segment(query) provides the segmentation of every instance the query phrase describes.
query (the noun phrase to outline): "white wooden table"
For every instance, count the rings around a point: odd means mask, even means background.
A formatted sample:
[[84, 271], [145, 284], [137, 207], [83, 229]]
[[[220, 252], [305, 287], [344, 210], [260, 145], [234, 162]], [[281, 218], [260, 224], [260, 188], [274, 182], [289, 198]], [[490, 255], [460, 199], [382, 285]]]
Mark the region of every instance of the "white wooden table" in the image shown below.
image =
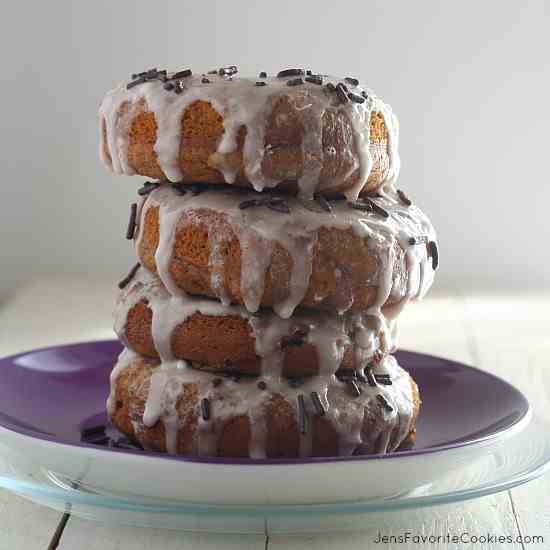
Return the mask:
[[[538, 412], [550, 420], [550, 309], [550, 295], [451, 296], [435, 294], [419, 304], [414, 304], [404, 313], [401, 323], [401, 346], [405, 348], [439, 355], [478, 366], [503, 377], [525, 392]], [[0, 304], [0, 357], [36, 347], [76, 341], [111, 337], [110, 320], [116, 290], [110, 281], [90, 282], [84, 279], [55, 278], [42, 280], [21, 287], [12, 297]], [[407, 530], [413, 534], [459, 534], [466, 531], [475, 535], [510, 535], [515, 542], [507, 544], [475, 544], [471, 548], [550, 548], [550, 475], [507, 492], [460, 504], [393, 514], [381, 526], [385, 535], [400, 534]], [[316, 549], [422, 548], [419, 544], [386, 545], [375, 543], [378, 528], [356, 533], [341, 533], [301, 536], [259, 536], [190, 534], [183, 532], [110, 526], [70, 517], [62, 533], [58, 546], [61, 550], [186, 549], [232, 548], [261, 550]], [[26, 501], [0, 489], [0, 550], [48, 549], [62, 515]], [[544, 542], [539, 544], [521, 543], [517, 536], [544, 536]], [[453, 548], [457, 546], [436, 543], [429, 548]]]

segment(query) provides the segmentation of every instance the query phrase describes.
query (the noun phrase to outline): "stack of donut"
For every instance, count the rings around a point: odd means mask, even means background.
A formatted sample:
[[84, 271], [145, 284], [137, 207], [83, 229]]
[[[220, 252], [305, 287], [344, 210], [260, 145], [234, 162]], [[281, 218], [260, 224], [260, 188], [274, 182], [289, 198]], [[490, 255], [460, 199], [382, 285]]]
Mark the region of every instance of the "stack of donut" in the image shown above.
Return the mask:
[[155, 69], [139, 73], [106, 95], [100, 109], [100, 157], [112, 172], [149, 178], [138, 191], [139, 201], [132, 205], [127, 237], [134, 241], [138, 263], [119, 285], [121, 292], [115, 309], [115, 331], [125, 347], [112, 372], [108, 411], [113, 425], [149, 450], [187, 455], [263, 458], [329, 456], [391, 452], [413, 443], [420, 400], [417, 385], [391, 354], [396, 350], [396, 318], [407, 303], [423, 296], [431, 285], [438, 260], [436, 234], [428, 219], [395, 184], [399, 172], [398, 123], [390, 108], [354, 78], [337, 78], [301, 69], [286, 69], [271, 77], [262, 72], [257, 78], [241, 78], [233, 65], [197, 75], [188, 69], [172, 73]]

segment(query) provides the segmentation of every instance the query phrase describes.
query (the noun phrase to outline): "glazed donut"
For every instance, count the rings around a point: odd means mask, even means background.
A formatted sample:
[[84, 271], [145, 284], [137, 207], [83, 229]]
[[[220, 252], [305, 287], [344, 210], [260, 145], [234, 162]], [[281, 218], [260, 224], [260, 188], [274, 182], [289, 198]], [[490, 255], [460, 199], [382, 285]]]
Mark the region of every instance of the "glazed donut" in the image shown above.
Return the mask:
[[369, 364], [378, 361], [396, 347], [393, 341], [395, 323], [370, 315], [352, 315], [340, 316], [329, 312], [297, 311], [290, 319], [282, 319], [272, 312], [264, 310], [258, 314], [252, 314], [241, 306], [226, 306], [214, 300], [188, 296], [171, 297], [159, 279], [144, 269], [139, 269], [130, 283], [121, 291], [115, 310], [115, 332], [124, 345], [143, 356], [168, 362], [181, 359], [211, 370], [228, 374], [278, 374], [291, 378], [326, 373], [334, 374], [340, 369], [355, 369], [360, 375]]
[[280, 186], [310, 196], [317, 191], [342, 191], [355, 200], [361, 192], [373, 191], [397, 178], [400, 164], [398, 153], [398, 123], [390, 107], [352, 78], [341, 79], [324, 75], [306, 75], [300, 70], [281, 71], [277, 77], [241, 78], [223, 68], [215, 74], [193, 75], [188, 70], [175, 73], [153, 70], [136, 75], [132, 81], [121, 85], [107, 93], [100, 107], [100, 157], [105, 165], [117, 174], [134, 174], [174, 182], [193, 182], [224, 183], [254, 187], [257, 191]]
[[341, 381], [334, 377], [312, 377], [297, 386], [277, 377], [256, 379], [244, 378], [240, 380], [222, 379], [178, 363], [163, 364], [142, 358], [125, 349], [111, 375], [111, 392], [108, 402], [109, 415], [114, 426], [141, 444], [146, 450], [198, 456], [214, 456], [259, 458], [333, 456], [391, 452], [413, 436], [420, 404], [418, 389], [411, 377], [389, 355], [376, 368], [391, 378], [392, 384], [372, 387], [367, 384]]
[[392, 191], [375, 198], [349, 203], [343, 200], [308, 201], [288, 196], [274, 196], [208, 186], [183, 194], [172, 186], [150, 184], [139, 208], [139, 227], [135, 234], [135, 248], [141, 264], [159, 276], [169, 291], [176, 296], [183, 291], [217, 298], [224, 303], [242, 304], [253, 313], [261, 306], [273, 307], [280, 316], [288, 319], [296, 306], [329, 310], [379, 313], [380, 307], [393, 305], [399, 308], [411, 299], [423, 296], [431, 285], [436, 264], [436, 238], [433, 226], [421, 210]]

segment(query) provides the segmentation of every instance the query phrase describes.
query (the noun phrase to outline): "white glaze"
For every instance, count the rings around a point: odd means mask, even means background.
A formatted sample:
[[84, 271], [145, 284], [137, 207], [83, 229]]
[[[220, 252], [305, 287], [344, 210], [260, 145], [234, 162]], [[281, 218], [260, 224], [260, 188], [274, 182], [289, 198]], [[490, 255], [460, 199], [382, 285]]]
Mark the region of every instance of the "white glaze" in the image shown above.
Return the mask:
[[107, 412], [111, 417], [114, 413], [116, 408], [115, 393], [116, 382], [118, 378], [139, 356], [134, 352], [128, 348], [124, 348], [118, 358], [115, 366], [112, 370], [110, 376], [110, 392], [106, 404]]
[[[358, 166], [353, 166], [348, 175], [359, 169], [359, 179], [347, 193], [349, 199], [355, 199], [367, 183], [373, 164], [369, 148], [370, 117], [375, 111], [382, 114], [389, 136], [388, 145], [389, 169], [384, 183], [391, 186], [398, 177], [400, 166], [398, 151], [398, 122], [390, 107], [367, 88], [346, 83], [351, 92], [359, 95], [364, 91], [368, 93], [368, 99], [362, 103], [348, 102], [340, 105], [334, 93], [328, 93], [325, 87], [306, 82], [300, 86], [291, 87], [286, 84], [289, 78], [272, 78], [260, 79], [268, 85], [255, 87], [256, 78], [224, 77], [208, 74], [209, 84], [202, 83], [202, 75], [198, 74], [180, 80], [184, 89], [180, 95], [164, 90], [162, 81], [154, 80], [135, 86], [129, 90], [122, 84], [107, 93], [100, 107], [100, 158], [114, 173], [130, 175], [135, 174], [128, 161], [129, 126], [138, 106], [143, 103], [145, 108], [154, 114], [157, 127], [157, 138], [154, 148], [159, 166], [169, 181], [178, 182], [184, 177], [179, 164], [182, 126], [181, 121], [185, 109], [195, 101], [207, 101], [223, 117], [224, 133], [213, 156], [227, 183], [235, 182], [236, 171], [225, 162], [225, 156], [236, 151], [239, 128], [246, 127], [246, 135], [243, 151], [243, 163], [246, 176], [257, 191], [276, 186], [280, 182], [267, 178], [262, 171], [262, 161], [267, 151], [264, 138], [267, 120], [276, 101], [283, 95], [292, 103], [304, 129], [303, 150], [303, 170], [297, 184], [302, 195], [309, 197], [319, 188], [319, 179], [325, 153], [322, 142], [322, 115], [328, 110], [345, 112], [351, 123], [355, 150], [352, 156], [358, 158]], [[323, 74], [323, 83], [337, 84], [341, 79]], [[322, 186], [325, 192], [340, 182], [334, 181]], [[122, 105], [129, 105], [122, 114]]]
[[[366, 445], [365, 435], [361, 433], [363, 422], [362, 409], [358, 409], [352, 419], [347, 412], [342, 416], [344, 402], [338, 407], [331, 406], [329, 388], [340, 384], [334, 376], [341, 365], [345, 349], [350, 345], [355, 347], [355, 369], [360, 373], [370, 363], [380, 364], [391, 345], [385, 342], [385, 322], [376, 317], [359, 315], [347, 316], [325, 313], [296, 314], [291, 319], [283, 319], [274, 314], [252, 315], [242, 306], [225, 306], [217, 301], [200, 299], [184, 295], [173, 296], [168, 293], [160, 280], [144, 269], [139, 269], [132, 281], [120, 295], [115, 312], [115, 330], [120, 340], [126, 344], [126, 327], [128, 312], [138, 303], [147, 303], [152, 312], [152, 331], [153, 341], [163, 364], [152, 377], [143, 422], [147, 426], [153, 426], [161, 417], [164, 422], [169, 452], [175, 452], [178, 427], [176, 406], [182, 385], [172, 380], [175, 367], [180, 369], [177, 380], [183, 380], [180, 375], [192, 373], [194, 382], [200, 375], [211, 381], [211, 376], [205, 373], [195, 374], [195, 369], [185, 368], [185, 362], [176, 360], [171, 349], [171, 340], [174, 329], [196, 312], [212, 316], [240, 316], [249, 322], [255, 339], [256, 353], [261, 359], [261, 376], [269, 388], [277, 388], [291, 403], [297, 403], [298, 394], [308, 396], [316, 390], [332, 422], [339, 427], [341, 453], [351, 453], [356, 447]], [[285, 337], [293, 335], [297, 327], [307, 329], [306, 341], [316, 347], [319, 360], [319, 373], [311, 377], [299, 388], [290, 388], [282, 375], [284, 352], [281, 344]], [[238, 384], [233, 397], [215, 406], [224, 410], [229, 414], [248, 414], [251, 421], [250, 455], [258, 458], [265, 455], [265, 440], [266, 428], [262, 392], [252, 385]], [[218, 432], [210, 423], [201, 421], [199, 427], [198, 452], [212, 454]], [[120, 372], [136, 356], [126, 352], [113, 372], [110, 383], [113, 387]], [[311, 453], [311, 432], [301, 438], [300, 450], [303, 457]], [[215, 390], [206, 385], [204, 397], [217, 399]], [[309, 416], [316, 413], [308, 397], [306, 405]], [[389, 391], [386, 386], [378, 386], [378, 393]], [[391, 404], [396, 396], [391, 394], [386, 396]], [[113, 411], [112, 399], [109, 403], [109, 413]], [[243, 388], [249, 388], [250, 395], [243, 393]], [[238, 403], [240, 408], [232, 408], [231, 403]], [[390, 362], [384, 372], [392, 371]]]
[[[183, 294], [172, 279], [168, 268], [172, 259], [174, 239], [177, 229], [198, 219], [198, 211], [205, 209], [218, 214], [222, 224], [208, 226], [211, 244], [215, 240], [210, 259], [212, 286], [218, 298], [227, 304], [229, 300], [218, 253], [224, 239], [238, 238], [241, 249], [241, 264], [240, 285], [245, 307], [252, 312], [258, 311], [265, 284], [265, 275], [270, 264], [275, 244], [280, 244], [291, 256], [292, 266], [288, 296], [273, 308], [282, 318], [289, 318], [303, 299], [308, 289], [312, 268], [312, 253], [316, 242], [318, 230], [323, 227], [345, 229], [351, 228], [360, 237], [368, 239], [368, 245], [378, 262], [378, 270], [367, 284], [377, 289], [376, 300], [367, 313], [374, 316], [393, 318], [408, 301], [421, 298], [433, 283], [433, 271], [426, 244], [410, 245], [409, 238], [423, 236], [432, 241], [437, 241], [435, 231], [429, 220], [417, 206], [404, 206], [391, 189], [375, 201], [390, 214], [386, 220], [376, 214], [350, 208], [345, 201], [332, 201], [333, 212], [311, 212], [298, 199], [286, 197], [292, 214], [283, 214], [264, 207], [252, 207], [241, 211], [239, 204], [246, 199], [258, 199], [259, 194], [213, 189], [194, 196], [190, 192], [182, 196], [169, 185], [163, 185], [150, 193], [140, 208], [143, 217], [150, 208], [159, 208], [160, 240], [155, 256], [158, 275], [170, 293], [176, 296]], [[406, 288], [395, 282], [394, 264], [396, 245], [405, 251], [407, 273]], [[387, 305], [388, 299], [396, 294], [402, 296], [398, 304], [390, 309]], [[141, 231], [136, 241], [136, 252], [140, 249]], [[350, 299], [348, 308], [353, 305]]]
[[[194, 413], [199, 420], [194, 439], [194, 453], [201, 455], [215, 456], [221, 432], [227, 421], [238, 416], [247, 416], [251, 427], [251, 435], [248, 449], [250, 458], [265, 458], [267, 429], [265, 408], [274, 394], [280, 395], [290, 404], [297, 404], [299, 394], [304, 397], [309, 424], [307, 433], [300, 439], [300, 456], [311, 456], [311, 418], [317, 413], [309, 396], [312, 391], [317, 391], [326, 409], [326, 415], [337, 431], [339, 438], [339, 455], [350, 455], [354, 453], [383, 453], [395, 450], [411, 431], [414, 408], [413, 395], [410, 378], [393, 357], [388, 356], [373, 369], [375, 374], [390, 374], [392, 385], [372, 387], [362, 383], [360, 396], [352, 398], [345, 384], [332, 375], [323, 375], [311, 377], [298, 387], [292, 387], [283, 377], [274, 375], [260, 378], [267, 384], [266, 390], [259, 390], [256, 379], [242, 379], [238, 382], [225, 378], [217, 387], [212, 384], [214, 375], [188, 367], [183, 361], [166, 362], [154, 369], [147, 387], [141, 388], [147, 401], [142, 418], [137, 410], [130, 410], [134, 424], [152, 427], [160, 420], [165, 426], [167, 452], [174, 454], [178, 451], [177, 438], [184, 414]], [[197, 399], [183, 411], [180, 401], [184, 387], [187, 383], [197, 387]], [[206, 420], [201, 416], [200, 402], [204, 397], [210, 402], [210, 418]], [[392, 411], [385, 410], [377, 400], [377, 395], [382, 395], [392, 407]], [[123, 356], [115, 368], [116, 373], [128, 367], [127, 357]], [[116, 392], [116, 375], [111, 381], [111, 393]]]
[[[284, 337], [291, 336], [298, 329], [307, 330], [307, 340], [319, 348], [321, 357], [320, 365], [323, 372], [335, 373], [342, 361], [341, 352], [342, 345], [350, 343], [348, 335], [354, 323], [349, 318], [326, 312], [302, 312], [289, 319], [282, 319], [273, 313], [265, 312], [260, 315], [253, 315], [242, 306], [224, 305], [214, 300], [183, 295], [175, 296], [170, 295], [157, 277], [141, 267], [119, 296], [114, 313], [114, 330], [121, 341], [127, 346], [126, 328], [129, 311], [138, 303], [146, 303], [152, 312], [151, 332], [154, 346], [163, 362], [170, 362], [175, 360], [172, 350], [171, 341], [174, 330], [194, 314], [199, 313], [206, 316], [224, 317], [237, 316], [247, 320], [255, 340], [255, 351], [262, 360], [262, 371], [266, 373], [275, 373], [279, 377], [281, 364], [275, 362], [275, 356], [282, 356], [281, 343]], [[375, 351], [356, 367], [361, 370], [374, 356]]]

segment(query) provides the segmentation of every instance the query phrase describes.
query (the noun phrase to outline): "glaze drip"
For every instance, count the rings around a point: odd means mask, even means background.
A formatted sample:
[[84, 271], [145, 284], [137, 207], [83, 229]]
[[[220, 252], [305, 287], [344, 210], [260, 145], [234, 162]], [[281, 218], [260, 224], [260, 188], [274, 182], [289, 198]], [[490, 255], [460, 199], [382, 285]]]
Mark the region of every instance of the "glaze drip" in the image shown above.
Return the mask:
[[[121, 292], [115, 312], [115, 330], [120, 340], [126, 342], [126, 324], [129, 311], [137, 304], [146, 303], [152, 311], [152, 334], [155, 347], [161, 359], [161, 365], [152, 376], [143, 423], [151, 428], [161, 417], [165, 423], [168, 450], [176, 448], [177, 419], [177, 396], [181, 394], [182, 387], [176, 380], [185, 382], [190, 375], [192, 381], [205, 380], [203, 396], [211, 401], [213, 418], [220, 407], [230, 408], [227, 401], [217, 403], [219, 397], [211, 386], [212, 375], [205, 373], [195, 374], [195, 370], [187, 367], [185, 361], [176, 360], [172, 351], [172, 337], [174, 329], [195, 313], [217, 316], [240, 316], [248, 320], [255, 339], [256, 353], [261, 359], [261, 379], [271, 391], [262, 393], [256, 386], [251, 387], [249, 396], [243, 394], [243, 384], [235, 385], [234, 401], [240, 403], [242, 414], [249, 415], [251, 432], [251, 457], [265, 457], [265, 396], [273, 392], [280, 393], [292, 403], [297, 403], [298, 395], [310, 396], [312, 392], [316, 392], [328, 418], [336, 425], [341, 425], [340, 442], [342, 452], [350, 452], [365, 440], [360, 431], [363, 422], [357, 415], [351, 420], [332, 404], [329, 390], [342, 384], [335, 377], [336, 372], [340, 369], [346, 348], [350, 346], [355, 347], [355, 370], [360, 374], [371, 363], [384, 364], [384, 356], [390, 347], [383, 334], [383, 322], [373, 316], [351, 315], [347, 316], [325, 313], [298, 314], [289, 319], [283, 319], [274, 314], [252, 315], [242, 306], [225, 306], [213, 300], [202, 300], [194, 297], [170, 295], [159, 279], [143, 269], [139, 269], [130, 285]], [[285, 339], [294, 336], [297, 330], [304, 335], [304, 341], [316, 347], [319, 364], [318, 373], [302, 382], [297, 388], [291, 387], [283, 375], [284, 347]], [[199, 420], [199, 452], [210, 453], [219, 434], [219, 428], [204, 420]], [[112, 387], [122, 369], [136, 356], [125, 351], [112, 375]], [[301, 437], [301, 454], [307, 456], [311, 449], [311, 434]], [[387, 399], [393, 401], [395, 390], [380, 386], [378, 393], [390, 392]], [[316, 411], [308, 398], [305, 409], [309, 416], [315, 415]], [[385, 374], [392, 372], [391, 361], [384, 369]], [[112, 415], [113, 406], [110, 401], [109, 408]]]
[[[145, 409], [140, 419], [138, 411], [133, 412], [133, 425], [139, 425], [141, 421], [145, 427], [153, 427], [159, 421], [164, 424], [167, 452], [174, 454], [178, 452], [178, 432], [182, 425], [182, 406], [180, 401], [186, 386], [192, 386], [196, 392], [192, 407], [198, 421], [194, 436], [195, 453], [200, 455], [217, 456], [218, 442], [226, 423], [238, 416], [247, 416], [250, 425], [249, 454], [250, 458], [267, 458], [266, 444], [268, 432], [266, 418], [268, 408], [274, 396], [282, 397], [287, 403], [296, 404], [301, 395], [308, 418], [306, 433], [301, 435], [299, 453], [304, 457], [312, 455], [312, 419], [319, 413], [309, 397], [313, 391], [318, 393], [326, 410], [326, 417], [338, 433], [339, 455], [348, 456], [358, 452], [367, 453], [384, 453], [394, 451], [410, 433], [414, 414], [414, 396], [410, 377], [397, 363], [394, 357], [388, 356], [375, 368], [375, 372], [389, 374], [393, 385], [371, 387], [364, 384], [360, 396], [350, 397], [346, 384], [331, 376], [311, 377], [298, 387], [294, 387], [285, 379], [279, 376], [269, 376], [265, 390], [259, 390], [256, 380], [244, 379], [238, 382], [227, 379], [217, 386], [212, 385], [212, 375], [189, 367], [184, 361], [164, 363], [153, 369], [148, 385]], [[113, 371], [119, 373], [129, 366], [133, 356], [130, 352], [124, 351]], [[202, 415], [200, 404], [203, 399], [208, 399], [210, 415], [206, 420]], [[110, 402], [116, 392], [117, 376], [112, 376]], [[391, 412], [380, 406], [379, 395], [391, 406]], [[299, 414], [296, 405], [296, 422]], [[115, 414], [111, 407], [108, 414]]]
[[[250, 312], [256, 312], [260, 305], [265, 286], [266, 275], [276, 246], [282, 247], [289, 255], [292, 263], [287, 295], [273, 308], [282, 318], [289, 318], [304, 298], [310, 283], [313, 256], [319, 231], [323, 228], [351, 229], [358, 236], [366, 239], [370, 250], [377, 260], [378, 270], [368, 285], [377, 289], [374, 303], [367, 313], [380, 317], [386, 308], [389, 317], [394, 316], [411, 300], [423, 297], [433, 282], [433, 271], [426, 243], [410, 245], [410, 239], [422, 235], [429, 241], [437, 241], [433, 225], [418, 207], [403, 205], [396, 192], [389, 190], [376, 201], [389, 214], [386, 219], [374, 213], [350, 208], [345, 201], [331, 201], [331, 211], [310, 211], [299, 199], [284, 197], [291, 214], [283, 214], [265, 207], [239, 208], [241, 202], [257, 200], [258, 195], [253, 193], [211, 189], [195, 196], [189, 193], [182, 196], [170, 186], [162, 185], [148, 194], [140, 207], [141, 219], [152, 208], [159, 208], [159, 244], [155, 253], [156, 271], [171, 295], [183, 294], [173, 280], [170, 270], [176, 231], [190, 221], [200, 218], [200, 211], [208, 211], [217, 214], [216, 226], [208, 227], [211, 254], [209, 261], [212, 290], [223, 303], [228, 304], [231, 300], [220, 254], [221, 249], [234, 239], [238, 240], [241, 253], [240, 289], [244, 304]], [[402, 284], [394, 270], [396, 245], [406, 253], [406, 284]], [[388, 307], [388, 301], [392, 293], [402, 293], [398, 306]], [[139, 254], [142, 234], [141, 230], [136, 241], [136, 250]], [[339, 312], [343, 313], [347, 310], [345, 304]], [[347, 308], [354, 304], [350, 298]]]
[[[266, 177], [262, 167], [265, 155], [270, 153], [265, 142], [266, 125], [277, 101], [285, 99], [295, 106], [294, 111], [303, 130], [302, 151], [302, 173], [296, 175], [299, 191], [305, 197], [309, 198], [320, 189], [320, 180], [325, 154], [322, 141], [323, 131], [323, 117], [326, 112], [343, 112], [351, 123], [354, 149], [348, 155], [358, 159], [358, 166], [353, 166], [348, 176], [358, 169], [358, 179], [346, 193], [349, 199], [356, 199], [366, 185], [374, 164], [369, 149], [371, 113], [381, 113], [388, 133], [388, 145], [389, 167], [383, 184], [392, 186], [398, 175], [400, 166], [398, 151], [398, 122], [390, 107], [368, 89], [358, 85], [351, 88], [354, 95], [368, 97], [361, 104], [350, 100], [342, 103], [332, 90], [339, 82], [339, 78], [321, 74], [323, 86], [306, 81], [299, 86], [288, 86], [285, 78], [270, 77], [263, 79], [265, 86], [255, 86], [257, 79], [211, 75], [206, 83], [201, 75], [193, 75], [182, 79], [181, 93], [168, 92], [160, 80], [147, 81], [128, 89], [124, 83], [107, 93], [100, 107], [100, 158], [114, 173], [130, 175], [135, 173], [128, 159], [128, 148], [131, 123], [138, 109], [151, 111], [154, 115], [157, 129], [154, 149], [157, 161], [167, 180], [178, 183], [184, 176], [180, 165], [182, 126], [182, 118], [186, 109], [196, 101], [208, 102], [223, 118], [224, 132], [210, 161], [222, 174], [227, 184], [235, 183], [238, 169], [230, 159], [238, 147], [238, 136], [242, 127], [246, 129], [243, 151], [244, 174], [257, 192], [274, 187], [282, 181]], [[337, 182], [324, 182], [323, 191], [329, 191]]]
[[[313, 456], [315, 426], [327, 421], [337, 433], [339, 456], [395, 451], [411, 431], [415, 412], [415, 386], [391, 354], [397, 347], [397, 317], [408, 302], [422, 298], [430, 288], [439, 257], [435, 232], [426, 215], [394, 187], [400, 170], [398, 121], [390, 106], [353, 78], [340, 79], [295, 69], [259, 79], [236, 77], [237, 67], [226, 67], [207, 75], [193, 75], [189, 69], [172, 75], [155, 69], [133, 76], [134, 81], [108, 92], [99, 109], [101, 161], [115, 173], [131, 175], [141, 168], [135, 162], [136, 116], [144, 114], [154, 122], [154, 143], [143, 147], [155, 171], [165, 183], [153, 182], [140, 190], [141, 202], [133, 207], [128, 239], [133, 237], [139, 258], [155, 274], [137, 266], [124, 281], [115, 312], [115, 332], [126, 346], [112, 372], [107, 409], [111, 418], [117, 413], [116, 389], [122, 373], [140, 362], [147, 371], [141, 379], [142, 410], [129, 405], [130, 421], [136, 432], [161, 425], [167, 453], [182, 453], [179, 433], [191, 418], [193, 427], [192, 454], [217, 456], [226, 424], [241, 416], [249, 421], [248, 457], [267, 458], [271, 408], [276, 401], [292, 406], [299, 434], [299, 456]], [[207, 317], [239, 317], [247, 322], [260, 364], [260, 377], [216, 379], [204, 369], [223, 367], [183, 361], [192, 357], [186, 340], [184, 352], [173, 345], [175, 331], [197, 313]], [[184, 126], [196, 110], [186, 110], [199, 101], [217, 119], [215, 151], [210, 144], [201, 162], [215, 175], [209, 182], [252, 186], [255, 192], [219, 185], [183, 184], [204, 177], [184, 170], [190, 132]], [[150, 308], [152, 341], [159, 362], [145, 361], [130, 349], [127, 334], [129, 314], [139, 303]], [[293, 380], [284, 377], [286, 362], [303, 351], [287, 347], [306, 345], [317, 353], [316, 374]], [[200, 225], [199, 250], [186, 256], [182, 251], [182, 231], [195, 232]], [[353, 234], [347, 255], [335, 254], [327, 243], [343, 235]], [[147, 214], [158, 215], [158, 234], [143, 236]], [[275, 195], [276, 186], [290, 183], [297, 196]], [[364, 258], [366, 271], [353, 272], [364, 287], [349, 275]], [[187, 295], [181, 284], [191, 293], [204, 292], [216, 300]], [[286, 154], [291, 160], [287, 171], [277, 165]], [[318, 262], [331, 266], [325, 279]], [[355, 242], [364, 254], [355, 261]], [[181, 270], [190, 277], [182, 283]]]
[[[284, 339], [292, 337], [298, 332], [305, 334], [304, 342], [312, 343], [319, 351], [319, 363], [321, 372], [335, 373], [341, 364], [345, 345], [352, 345], [349, 335], [353, 332], [353, 325], [359, 316], [343, 316], [326, 312], [309, 312], [301, 311], [288, 320], [264, 310], [260, 315], [253, 315], [243, 307], [234, 305], [226, 306], [214, 300], [183, 295], [171, 296], [160, 280], [142, 267], [136, 273], [131, 283], [120, 293], [114, 312], [114, 330], [121, 341], [127, 345], [126, 329], [129, 312], [138, 304], [146, 304], [152, 312], [151, 332], [154, 346], [162, 362], [168, 363], [176, 361], [172, 349], [172, 337], [175, 329], [197, 312], [205, 316], [226, 317], [240, 317], [247, 320], [254, 338], [256, 355], [261, 358], [262, 375], [268, 376], [274, 374], [280, 377], [284, 355], [282, 351]], [[364, 368], [374, 356], [375, 349], [372, 355], [364, 355], [365, 359], [360, 368]]]

